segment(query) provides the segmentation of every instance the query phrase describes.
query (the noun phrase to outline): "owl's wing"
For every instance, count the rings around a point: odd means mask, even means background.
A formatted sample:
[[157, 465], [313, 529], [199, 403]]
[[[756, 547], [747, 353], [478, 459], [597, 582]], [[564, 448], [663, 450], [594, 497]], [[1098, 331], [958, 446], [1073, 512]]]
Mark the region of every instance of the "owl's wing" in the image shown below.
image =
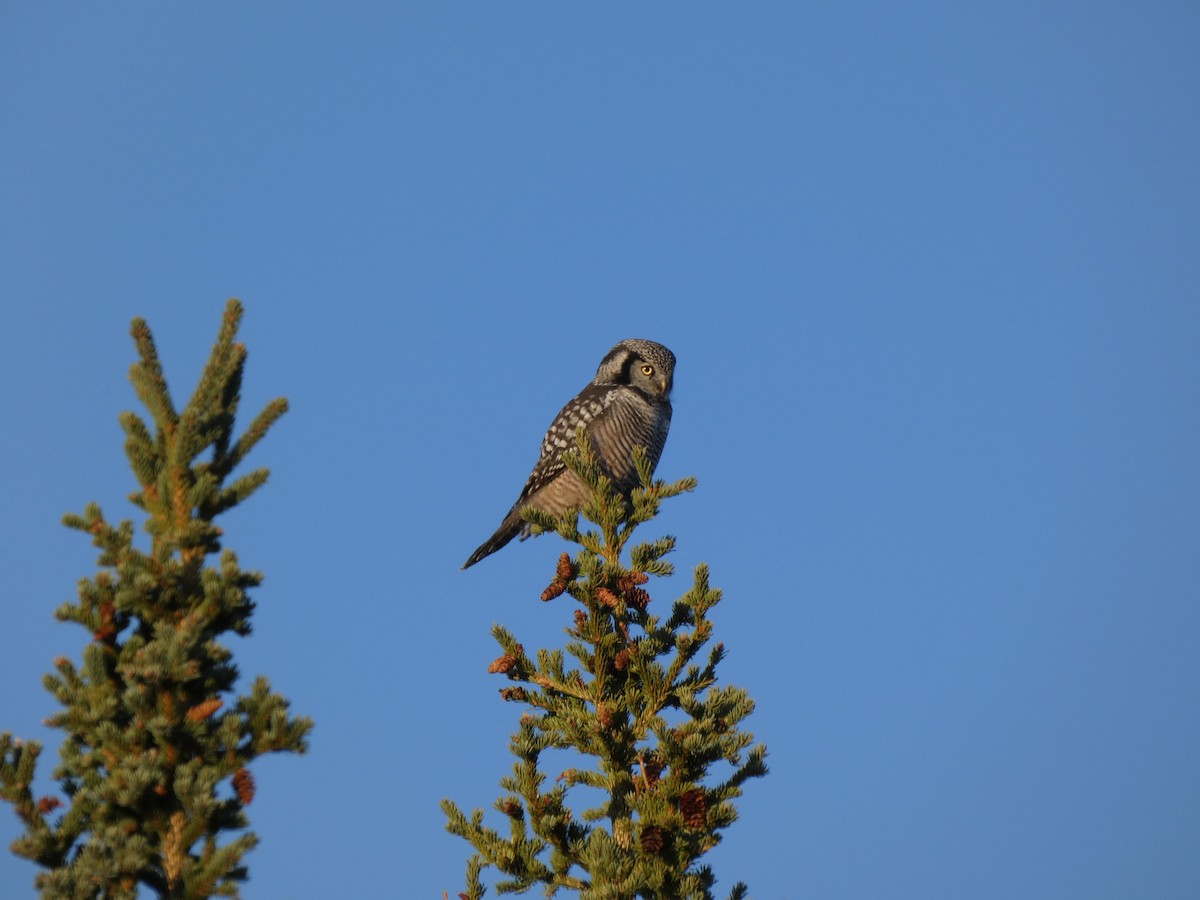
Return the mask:
[[648, 460], [651, 472], [655, 470], [663, 452], [671, 421], [672, 409], [670, 402], [664, 402], [660, 408], [660, 414], [655, 424], [655, 429], [651, 444], [648, 450]]
[[562, 458], [564, 453], [576, 447], [576, 432], [580, 426], [589, 430], [608, 413], [613, 385], [598, 385], [593, 383], [588, 385], [562, 408], [545, 434], [538, 459], [514, 507], [518, 508], [531, 496], [559, 476], [566, 468]]

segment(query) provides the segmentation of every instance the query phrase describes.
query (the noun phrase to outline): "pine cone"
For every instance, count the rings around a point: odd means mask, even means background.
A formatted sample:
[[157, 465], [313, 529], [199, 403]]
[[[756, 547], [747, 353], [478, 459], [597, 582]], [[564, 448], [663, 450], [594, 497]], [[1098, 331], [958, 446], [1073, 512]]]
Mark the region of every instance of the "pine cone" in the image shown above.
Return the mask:
[[689, 828], [696, 829], [703, 829], [706, 824], [706, 800], [704, 792], [699, 789], [691, 789], [680, 795], [679, 807], [682, 817]]
[[496, 659], [489, 665], [487, 670], [489, 674], [506, 673], [512, 669], [518, 664], [518, 658], [510, 654], [504, 654]]
[[525, 702], [528, 698], [527, 691], [522, 687], [507, 687], [500, 690], [500, 696], [504, 701], [515, 702]]
[[244, 806], [249, 805], [253, 801], [255, 794], [255, 783], [252, 775], [246, 768], [242, 767], [237, 770], [233, 777], [232, 784], [235, 792], [240, 801]]
[[648, 606], [651, 600], [650, 595], [644, 589], [637, 587], [633, 587], [626, 592], [627, 603], [641, 610], [645, 610]]
[[541, 595], [541, 601], [547, 602], [559, 596], [565, 592], [566, 587], [566, 583], [561, 581], [556, 580], [544, 589]]
[[565, 552], [561, 554], [557, 565], [555, 578], [543, 592], [541, 598], [543, 602], [550, 601], [565, 592], [568, 583], [575, 573], [569, 554]]
[[61, 801], [57, 798], [52, 796], [44, 796], [37, 801], [37, 810], [44, 815], [63, 805]]
[[602, 587], [596, 590], [596, 599], [603, 605], [615, 610], [622, 608], [622, 602], [612, 591], [607, 588]]
[[642, 851], [651, 855], [656, 855], [661, 852], [664, 842], [664, 836], [661, 828], [653, 825], [648, 825], [641, 828], [640, 840]]
[[198, 722], [207, 718], [217, 711], [222, 705], [222, 700], [214, 697], [204, 701], [189, 709], [185, 716], [191, 721]]
[[109, 641], [119, 632], [114, 623], [115, 607], [111, 600], [104, 600], [99, 607], [101, 627], [94, 632], [93, 637], [94, 641]]

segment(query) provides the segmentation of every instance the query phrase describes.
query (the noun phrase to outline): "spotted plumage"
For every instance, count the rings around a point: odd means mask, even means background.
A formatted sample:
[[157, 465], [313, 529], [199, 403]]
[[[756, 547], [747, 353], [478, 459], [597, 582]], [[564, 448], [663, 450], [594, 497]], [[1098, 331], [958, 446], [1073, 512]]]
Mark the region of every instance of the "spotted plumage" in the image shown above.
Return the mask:
[[670, 399], [675, 361], [673, 353], [661, 344], [641, 339], [627, 339], [615, 345], [601, 361], [594, 380], [562, 408], [542, 440], [540, 456], [521, 493], [494, 534], [471, 555], [462, 568], [467, 568], [500, 549], [520, 533], [522, 540], [530, 534], [530, 526], [521, 519], [521, 511], [529, 506], [557, 516], [582, 507], [590, 491], [577, 475], [566, 468], [561, 456], [574, 446], [576, 431], [583, 426], [601, 466], [618, 491], [628, 492], [639, 483], [632, 450], [639, 446], [646, 449], [652, 471], [660, 458], [668, 432], [672, 413]]

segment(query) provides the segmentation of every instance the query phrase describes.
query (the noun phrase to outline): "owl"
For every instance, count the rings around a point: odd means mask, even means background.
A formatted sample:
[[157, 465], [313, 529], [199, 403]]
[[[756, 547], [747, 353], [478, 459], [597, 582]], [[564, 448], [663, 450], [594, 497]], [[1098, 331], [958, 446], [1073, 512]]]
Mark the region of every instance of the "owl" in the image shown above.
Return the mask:
[[563, 463], [563, 453], [574, 447], [577, 428], [583, 426], [602, 469], [618, 491], [626, 494], [639, 484], [632, 449], [643, 446], [653, 471], [663, 450], [672, 415], [670, 399], [676, 357], [667, 347], [649, 340], [627, 339], [614, 346], [603, 358], [592, 382], [563, 407], [543, 438], [540, 456], [522, 491], [494, 534], [469, 556], [462, 568], [466, 569], [505, 546], [519, 533], [523, 541], [530, 533], [530, 525], [521, 519], [521, 511], [528, 506], [558, 517], [585, 505], [591, 489]]

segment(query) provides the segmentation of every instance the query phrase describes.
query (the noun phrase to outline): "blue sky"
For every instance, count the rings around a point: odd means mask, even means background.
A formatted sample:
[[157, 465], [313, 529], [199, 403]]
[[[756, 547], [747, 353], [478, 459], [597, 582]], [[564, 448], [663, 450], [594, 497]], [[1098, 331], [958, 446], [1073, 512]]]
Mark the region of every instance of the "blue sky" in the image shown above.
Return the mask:
[[[751, 784], [713, 864], [724, 891], [743, 878], [756, 898], [1192, 898], [1200, 895], [1200, 252], [1199, 7], [1190, 3], [262, 4], [7, 5], [0, 14], [0, 421], [0, 564], [8, 640], [0, 661], [0, 729], [53, 741], [39, 722], [56, 708], [39, 681], [59, 653], [78, 653], [84, 634], [51, 614], [94, 569], [94, 550], [58, 519], [96, 499], [113, 519], [134, 515], [117, 414], [137, 404], [127, 380], [130, 318], [150, 320], [176, 397], [190, 393], [230, 295], [246, 302], [247, 412], [282, 393], [293, 408], [251, 459], [272, 469], [271, 484], [223, 524], [244, 565], [265, 572], [253, 637], [233, 644], [244, 674], [263, 674], [317, 725], [309, 755], [260, 762], [247, 898], [440, 896], [459, 889], [468, 845], [444, 833], [438, 799], [491, 808], [517, 711], [497, 700], [490, 625], [499, 620], [530, 646], [558, 646], [570, 608], [536, 601], [563, 546], [554, 536], [510, 547], [464, 574], [457, 566], [497, 525], [529, 473], [543, 429], [617, 339], [651, 337], [677, 353], [674, 425], [658, 473], [700, 481], [646, 530], [678, 535], [677, 576], [654, 591], [660, 604], [685, 591], [700, 560], [727, 594], [714, 619], [730, 654], [721, 673], [759, 702], [748, 726], [770, 749], [771, 776]], [[35, 867], [1, 853], [0, 890], [24, 897]], [[17, 836], [16, 818], [0, 814], [0, 843]]]

